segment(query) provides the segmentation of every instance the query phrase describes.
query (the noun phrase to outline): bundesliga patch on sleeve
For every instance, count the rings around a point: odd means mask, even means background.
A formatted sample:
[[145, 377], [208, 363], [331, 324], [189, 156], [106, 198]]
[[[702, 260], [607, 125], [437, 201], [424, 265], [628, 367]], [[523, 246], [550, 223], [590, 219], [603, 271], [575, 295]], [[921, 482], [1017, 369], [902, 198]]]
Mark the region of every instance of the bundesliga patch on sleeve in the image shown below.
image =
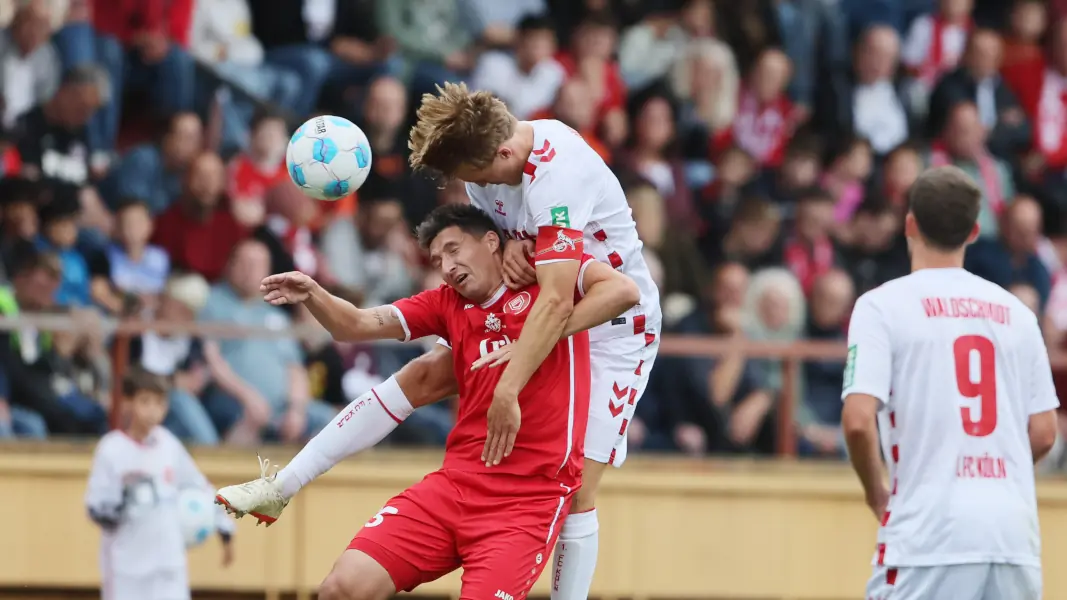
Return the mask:
[[539, 227], [536, 243], [535, 264], [565, 260], [580, 260], [583, 255], [583, 240], [581, 231], [553, 226]]
[[551, 208], [550, 213], [550, 217], [551, 225], [556, 227], [569, 228], [570, 226], [568, 206]]
[[844, 372], [844, 387], [847, 388], [852, 386], [854, 382], [855, 370], [855, 364], [857, 352], [857, 345], [853, 344], [848, 347], [846, 362]]

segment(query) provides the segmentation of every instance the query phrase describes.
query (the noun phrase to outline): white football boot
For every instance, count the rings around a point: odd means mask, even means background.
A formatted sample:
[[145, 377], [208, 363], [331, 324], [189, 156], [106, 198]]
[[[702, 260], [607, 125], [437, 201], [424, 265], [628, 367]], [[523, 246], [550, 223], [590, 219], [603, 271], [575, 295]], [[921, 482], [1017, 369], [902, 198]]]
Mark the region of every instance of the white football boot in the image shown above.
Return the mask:
[[276, 521], [289, 502], [280, 492], [280, 488], [276, 481], [277, 475], [277, 466], [273, 473], [269, 473], [270, 461], [257, 456], [260, 464], [261, 477], [242, 484], [224, 487], [216, 492], [215, 503], [224, 506], [226, 511], [240, 518], [248, 513], [257, 519], [257, 526], [265, 522], [268, 527]]

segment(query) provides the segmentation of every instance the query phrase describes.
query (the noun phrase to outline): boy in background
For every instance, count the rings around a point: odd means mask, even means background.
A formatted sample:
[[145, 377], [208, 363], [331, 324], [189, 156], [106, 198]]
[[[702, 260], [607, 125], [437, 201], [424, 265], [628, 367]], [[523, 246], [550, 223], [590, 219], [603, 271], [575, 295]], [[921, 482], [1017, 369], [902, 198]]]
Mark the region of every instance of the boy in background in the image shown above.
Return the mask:
[[[96, 448], [86, 496], [86, 504], [91, 519], [103, 528], [100, 557], [103, 600], [188, 600], [190, 596], [184, 540], [180, 526], [176, 500], [181, 489], [191, 487], [213, 490], [178, 439], [161, 425], [168, 409], [166, 379], [138, 368], [131, 368], [123, 383], [123, 407], [125, 411], [125, 428], [105, 434]], [[220, 510], [217, 526], [224, 545], [223, 565], [228, 566], [233, 560], [232, 534], [235, 524]]]

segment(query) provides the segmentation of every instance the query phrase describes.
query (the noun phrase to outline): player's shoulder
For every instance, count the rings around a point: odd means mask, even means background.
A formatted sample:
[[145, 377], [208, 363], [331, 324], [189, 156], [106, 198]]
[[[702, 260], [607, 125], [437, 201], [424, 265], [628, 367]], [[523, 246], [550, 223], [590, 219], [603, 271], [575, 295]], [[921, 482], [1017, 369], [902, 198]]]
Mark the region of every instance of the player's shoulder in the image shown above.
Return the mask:
[[601, 157], [589, 146], [578, 132], [560, 121], [551, 119], [528, 121], [534, 130], [533, 147], [529, 161], [540, 171], [565, 169], [569, 172], [595, 174], [598, 166], [606, 168]]
[[152, 430], [151, 435], [157, 443], [172, 447], [184, 447], [178, 437], [173, 434], [170, 430], [163, 426], [159, 425]]
[[120, 430], [114, 429], [102, 436], [95, 447], [94, 454], [98, 457], [110, 458], [128, 450], [131, 441], [127, 434]]

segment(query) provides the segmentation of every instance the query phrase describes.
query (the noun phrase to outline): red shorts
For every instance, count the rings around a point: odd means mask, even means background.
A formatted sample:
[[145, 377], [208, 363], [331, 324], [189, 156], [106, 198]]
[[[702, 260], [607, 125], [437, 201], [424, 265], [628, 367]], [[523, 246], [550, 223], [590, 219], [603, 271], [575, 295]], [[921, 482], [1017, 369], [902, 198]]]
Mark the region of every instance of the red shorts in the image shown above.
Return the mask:
[[559, 481], [544, 478], [438, 470], [390, 500], [358, 533], [348, 547], [368, 555], [388, 571], [398, 591], [410, 591], [422, 583], [432, 581], [458, 568], [463, 567], [461, 599], [504, 597], [518, 599], [525, 596], [548, 562], [575, 490], [562, 485]]

